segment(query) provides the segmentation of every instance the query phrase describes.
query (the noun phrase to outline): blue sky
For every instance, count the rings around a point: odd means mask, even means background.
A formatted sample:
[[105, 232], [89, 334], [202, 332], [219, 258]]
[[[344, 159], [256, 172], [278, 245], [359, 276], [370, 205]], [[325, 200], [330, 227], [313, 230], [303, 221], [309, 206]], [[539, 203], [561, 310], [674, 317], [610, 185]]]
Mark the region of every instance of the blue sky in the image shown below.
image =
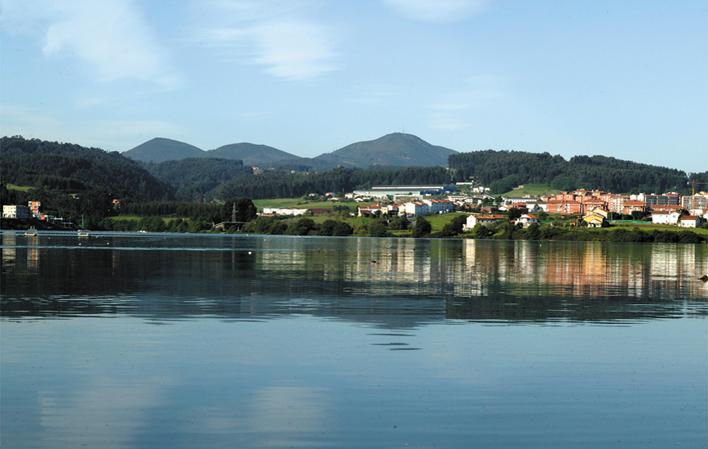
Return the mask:
[[512, 149], [559, 154], [601, 154], [696, 171], [708, 170], [708, 1], [597, 0], [551, 1], [475, 0], [371, 0], [351, 1], [185, 0], [181, 1], [79, 0], [0, 0], [0, 133], [72, 142], [123, 151], [155, 136], [172, 137], [209, 150], [223, 144], [244, 141], [268, 144], [307, 157], [398, 130], [457, 150]]

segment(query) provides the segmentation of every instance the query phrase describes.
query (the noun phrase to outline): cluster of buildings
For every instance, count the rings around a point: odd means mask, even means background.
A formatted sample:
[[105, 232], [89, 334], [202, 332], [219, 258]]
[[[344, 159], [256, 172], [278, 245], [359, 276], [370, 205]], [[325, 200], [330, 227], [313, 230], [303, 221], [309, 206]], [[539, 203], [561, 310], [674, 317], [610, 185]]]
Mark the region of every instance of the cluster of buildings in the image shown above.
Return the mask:
[[536, 197], [504, 198], [504, 206], [525, 209], [538, 212], [542, 211], [550, 214], [569, 215], [581, 216], [589, 226], [601, 226], [602, 221], [608, 219], [609, 213], [636, 218], [650, 218], [653, 224], [667, 224], [685, 227], [698, 227], [703, 221], [708, 219], [708, 192], [701, 192], [691, 195], [681, 195], [675, 192], [671, 192], [659, 194], [649, 194], [643, 193], [628, 195], [618, 194], [597, 190], [580, 190]]
[[36, 200], [30, 200], [27, 205], [2, 205], [2, 219], [30, 220], [32, 218], [59, 226], [64, 227], [72, 227], [73, 223], [63, 218], [40, 212], [41, 202]]
[[375, 204], [364, 207], [358, 207], [358, 216], [393, 215], [397, 215], [411, 217], [415, 217], [436, 214], [440, 214], [452, 212], [456, 209], [453, 202], [443, 199], [434, 199], [426, 198], [426, 199], [406, 201], [405, 202], [385, 204]]

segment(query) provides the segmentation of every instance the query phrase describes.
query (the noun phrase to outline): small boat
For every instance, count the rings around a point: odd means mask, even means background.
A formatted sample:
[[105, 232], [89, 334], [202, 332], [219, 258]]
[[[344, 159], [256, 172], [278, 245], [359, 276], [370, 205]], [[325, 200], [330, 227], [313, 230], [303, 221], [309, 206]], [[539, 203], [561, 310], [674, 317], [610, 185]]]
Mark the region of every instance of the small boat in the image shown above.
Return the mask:
[[146, 233], [149, 232], [143, 229], [139, 230], [138, 229], [138, 233]]
[[84, 218], [82, 214], [82, 224], [81, 228], [77, 231], [77, 236], [80, 238], [88, 238], [89, 236], [89, 232], [86, 228], [85, 230]]
[[25, 231], [24, 236], [29, 237], [34, 237], [38, 235], [38, 233], [35, 227], [33, 226], [32, 226], [27, 230]]

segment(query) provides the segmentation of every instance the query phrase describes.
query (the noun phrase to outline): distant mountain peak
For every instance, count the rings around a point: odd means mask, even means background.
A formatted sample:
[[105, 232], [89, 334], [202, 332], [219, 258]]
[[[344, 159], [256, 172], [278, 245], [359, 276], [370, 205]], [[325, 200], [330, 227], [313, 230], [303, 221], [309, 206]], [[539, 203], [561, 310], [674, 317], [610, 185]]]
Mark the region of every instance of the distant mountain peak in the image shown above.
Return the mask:
[[360, 167], [365, 168], [373, 165], [386, 166], [447, 166], [447, 157], [458, 152], [447, 148], [430, 144], [416, 135], [399, 132], [393, 132], [372, 140], [358, 142], [348, 145], [333, 152], [321, 155], [315, 158], [333, 165]]
[[123, 153], [123, 155], [132, 159], [144, 162], [155, 162], [157, 163], [172, 160], [177, 160], [203, 156], [204, 151], [197, 147], [180, 141], [163, 137], [155, 137]]

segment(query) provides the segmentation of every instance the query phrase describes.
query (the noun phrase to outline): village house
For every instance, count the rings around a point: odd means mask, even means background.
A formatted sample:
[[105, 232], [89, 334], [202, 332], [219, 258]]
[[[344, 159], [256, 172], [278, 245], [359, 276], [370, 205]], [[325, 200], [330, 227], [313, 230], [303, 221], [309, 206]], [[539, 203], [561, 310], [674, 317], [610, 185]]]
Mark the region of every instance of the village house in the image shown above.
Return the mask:
[[419, 201], [410, 201], [405, 203], [404, 203], [402, 208], [400, 209], [399, 214], [403, 215], [416, 217], [420, 216], [429, 215], [429, 206], [423, 202]]
[[539, 218], [537, 215], [533, 214], [523, 214], [523, 215], [515, 220], [515, 224], [520, 224], [523, 228], [527, 228], [533, 224], [538, 224], [539, 222]]
[[652, 213], [652, 224], [666, 224], [677, 225], [681, 216], [681, 212], [676, 211], [668, 213]]
[[502, 214], [472, 214], [467, 217], [465, 225], [463, 226], [463, 230], [471, 230], [478, 224], [486, 226], [499, 222], [507, 220], [507, 216]]
[[602, 208], [597, 207], [587, 212], [583, 218], [583, 222], [589, 227], [602, 227], [606, 224], [608, 216], [608, 212]]
[[678, 224], [679, 227], [690, 228], [697, 228], [700, 224], [700, 217], [693, 215], [684, 215], [680, 217]]

